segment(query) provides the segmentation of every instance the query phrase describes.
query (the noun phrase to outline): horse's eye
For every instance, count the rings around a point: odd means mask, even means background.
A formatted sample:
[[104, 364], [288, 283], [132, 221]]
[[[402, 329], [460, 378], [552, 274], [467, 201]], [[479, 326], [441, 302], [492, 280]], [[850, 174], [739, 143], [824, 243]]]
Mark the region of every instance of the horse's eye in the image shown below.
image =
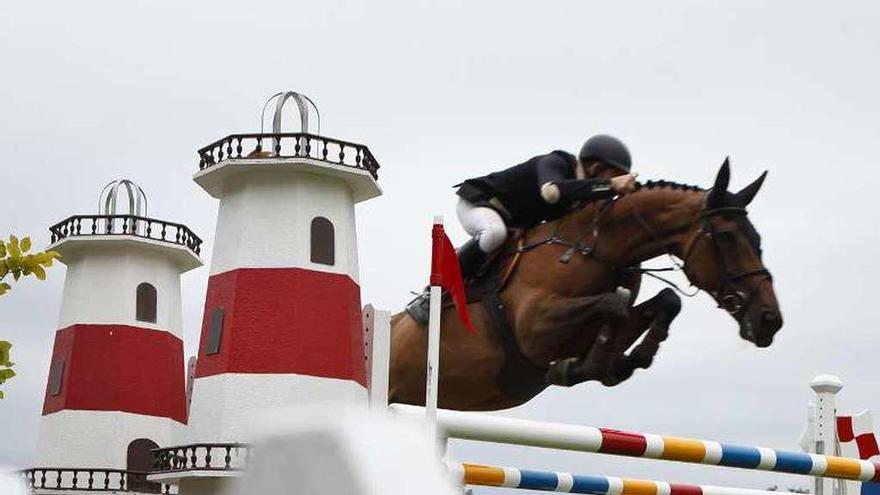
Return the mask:
[[716, 233], [717, 240], [723, 244], [732, 245], [736, 243], [736, 237], [734, 233], [730, 231], [720, 231]]

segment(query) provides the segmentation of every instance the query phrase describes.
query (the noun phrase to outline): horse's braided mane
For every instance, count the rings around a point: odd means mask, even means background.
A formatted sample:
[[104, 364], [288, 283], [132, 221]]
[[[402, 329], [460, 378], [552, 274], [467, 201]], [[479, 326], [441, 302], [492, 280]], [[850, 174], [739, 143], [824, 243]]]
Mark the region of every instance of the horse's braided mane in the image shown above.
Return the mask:
[[672, 181], [662, 180], [658, 180], [654, 181], [650, 180], [644, 183], [636, 183], [636, 190], [647, 189], [655, 189], [666, 188], [683, 190], [688, 191], [702, 191], [706, 190], [699, 186], [685, 184]]
[[[666, 188], [672, 190], [699, 192], [704, 192], [707, 190], [702, 187], [665, 180], [649, 180], [643, 183], [637, 181], [635, 192], [654, 190], [658, 190]], [[581, 202], [575, 204], [568, 212], [580, 210], [595, 203], [590, 202]], [[610, 204], [614, 202], [612, 199], [611, 203], [607, 202], [604, 204]], [[619, 199], [624, 197], [618, 197]]]

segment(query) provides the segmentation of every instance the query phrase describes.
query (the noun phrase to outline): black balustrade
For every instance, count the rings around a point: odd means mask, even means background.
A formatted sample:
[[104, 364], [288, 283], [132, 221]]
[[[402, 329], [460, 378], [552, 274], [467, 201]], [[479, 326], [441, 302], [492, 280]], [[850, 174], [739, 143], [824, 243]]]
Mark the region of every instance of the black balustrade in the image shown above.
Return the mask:
[[33, 491], [49, 491], [53, 490], [76, 491], [99, 491], [169, 495], [177, 494], [177, 487], [171, 484], [147, 481], [147, 472], [114, 469], [94, 468], [74, 468], [38, 467], [25, 470], [21, 472], [29, 488]]
[[233, 134], [219, 140], [199, 150], [199, 169], [203, 170], [228, 159], [249, 158], [283, 158], [298, 157], [309, 158], [338, 165], [342, 165], [365, 170], [377, 179], [380, 166], [368, 148], [363, 145], [306, 133], [279, 133], [277, 134]]
[[161, 473], [185, 471], [238, 471], [243, 470], [250, 454], [250, 446], [246, 444], [234, 443], [206, 443], [167, 447], [153, 450], [155, 459], [154, 473]]
[[181, 245], [192, 250], [195, 254], [199, 254], [202, 240], [187, 227], [183, 225], [166, 221], [131, 215], [76, 215], [68, 218], [50, 227], [51, 243], [70, 237], [81, 236], [112, 235], [129, 235]]

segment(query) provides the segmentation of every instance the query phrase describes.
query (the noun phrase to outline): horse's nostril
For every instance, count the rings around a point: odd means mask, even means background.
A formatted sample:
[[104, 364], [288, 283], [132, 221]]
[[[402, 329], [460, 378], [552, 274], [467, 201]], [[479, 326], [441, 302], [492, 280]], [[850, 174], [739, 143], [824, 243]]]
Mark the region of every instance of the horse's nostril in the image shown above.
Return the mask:
[[780, 325], [780, 319], [776, 312], [770, 311], [765, 311], [762, 316], [762, 326], [765, 328], [778, 328]]

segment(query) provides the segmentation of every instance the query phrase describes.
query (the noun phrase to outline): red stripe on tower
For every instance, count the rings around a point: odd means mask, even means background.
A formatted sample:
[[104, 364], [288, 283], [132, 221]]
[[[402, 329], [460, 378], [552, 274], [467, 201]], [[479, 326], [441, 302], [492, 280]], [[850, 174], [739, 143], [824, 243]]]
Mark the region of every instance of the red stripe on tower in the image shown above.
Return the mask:
[[101, 325], [77, 324], [57, 331], [52, 359], [54, 373], [59, 373], [60, 386], [56, 388], [51, 378], [47, 387], [42, 414], [46, 415], [63, 410], [119, 411], [173, 419], [186, 424], [186, 407], [183, 365], [183, 348], [181, 340], [167, 332], [124, 325]]
[[[296, 268], [239, 269], [212, 276], [209, 281], [196, 377], [203, 377], [225, 373], [290, 373], [353, 380], [366, 387], [366, 379], [363, 354], [363, 332], [361, 325], [359, 288], [349, 276]], [[218, 352], [210, 352], [209, 345], [212, 315], [219, 308], [224, 312]]]

